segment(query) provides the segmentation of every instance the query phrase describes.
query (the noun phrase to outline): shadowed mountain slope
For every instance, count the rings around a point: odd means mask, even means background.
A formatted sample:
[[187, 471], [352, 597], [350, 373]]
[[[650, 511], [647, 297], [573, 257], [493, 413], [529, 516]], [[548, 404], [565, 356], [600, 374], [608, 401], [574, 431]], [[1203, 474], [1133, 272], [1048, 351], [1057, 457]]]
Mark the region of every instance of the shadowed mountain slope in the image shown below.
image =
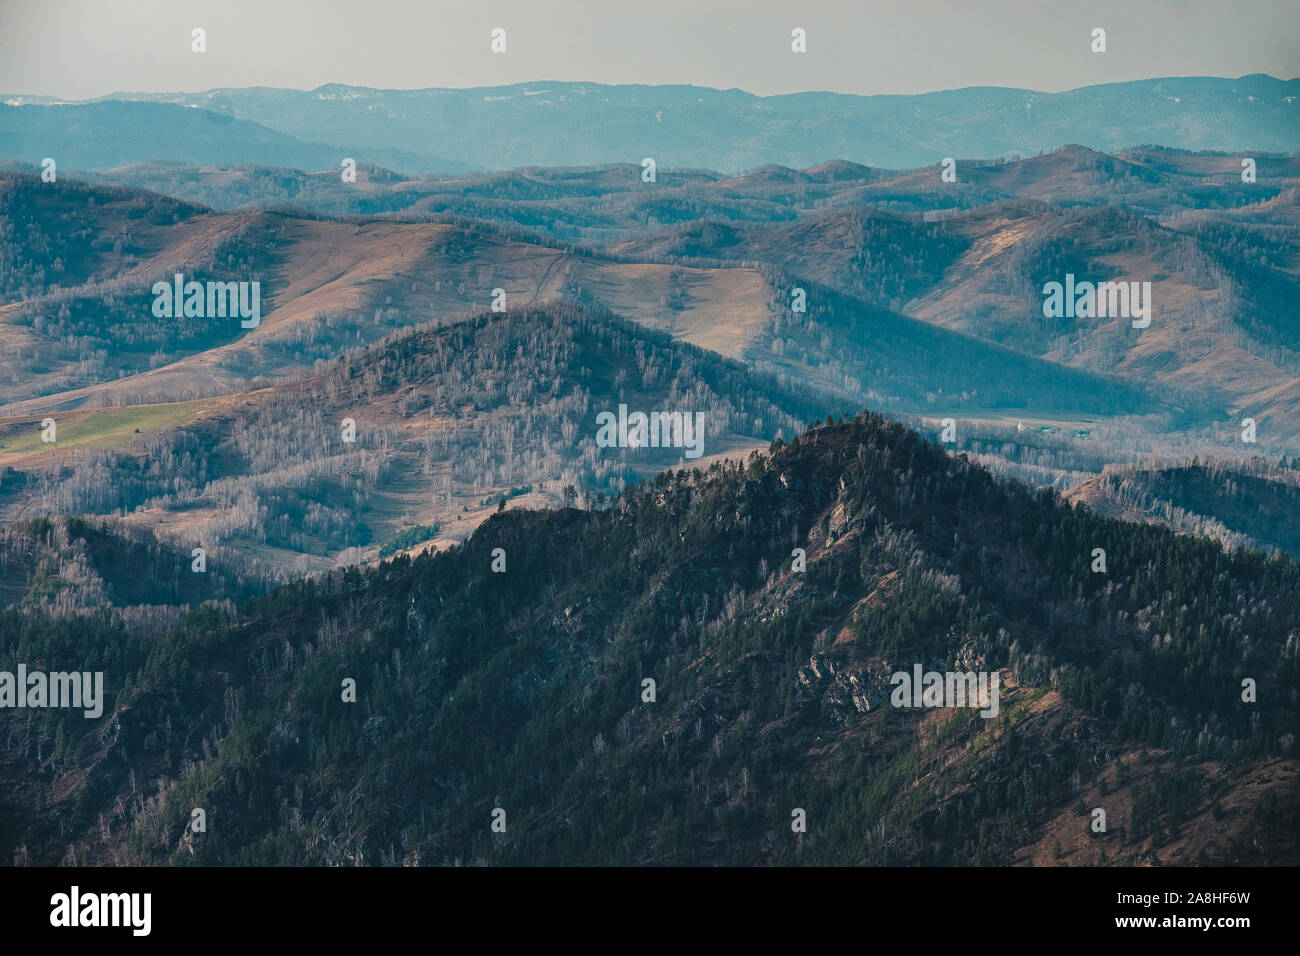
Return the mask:
[[[100, 723], [52, 710], [2, 713], [0, 852], [28, 862], [404, 864], [497, 863], [1294, 863], [1300, 568], [1288, 559], [1227, 553], [1215, 542], [1096, 516], [991, 475], [893, 423], [868, 416], [816, 429], [747, 461], [663, 474], [599, 509], [496, 514], [462, 548], [288, 585], [231, 611], [198, 609], [162, 638], [145, 643], [101, 613], [61, 619], [13, 609], [0, 616], [0, 654], [105, 669], [109, 700]], [[923, 669], [998, 672], [1002, 686], [996, 719], [968, 707], [910, 710], [891, 706], [891, 673]], [[194, 806], [207, 811], [206, 833], [186, 830]], [[1089, 571], [1095, 547], [1106, 549], [1108, 573]], [[1257, 703], [1242, 702], [1243, 677], [1257, 681]], [[806, 812], [807, 833], [791, 832], [795, 810]], [[1107, 811], [1105, 832], [1091, 831], [1095, 808]], [[792, 566], [794, 547], [806, 550], [806, 572]]]

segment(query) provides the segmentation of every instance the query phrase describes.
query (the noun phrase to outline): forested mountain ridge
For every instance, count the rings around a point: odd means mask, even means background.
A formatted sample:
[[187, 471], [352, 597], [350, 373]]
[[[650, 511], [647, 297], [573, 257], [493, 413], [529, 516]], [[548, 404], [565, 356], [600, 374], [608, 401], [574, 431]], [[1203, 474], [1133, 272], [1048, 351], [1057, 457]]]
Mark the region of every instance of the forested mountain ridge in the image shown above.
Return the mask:
[[[664, 473], [593, 510], [507, 511], [488, 520], [462, 547], [291, 583], [230, 611], [200, 607], [159, 640], [143, 641], [104, 612], [57, 617], [29, 608], [0, 614], [0, 659], [102, 667], [111, 698], [100, 723], [56, 711], [5, 711], [0, 851], [19, 862], [398, 864], [491, 863], [1297, 863], [1295, 734], [1300, 703], [1300, 565], [1162, 529], [1104, 518], [993, 475], [899, 425], [869, 415], [812, 429], [745, 461]], [[903, 710], [891, 706], [889, 674], [917, 665], [936, 670], [995, 670], [1004, 678], [1000, 714], [986, 720], [970, 709]], [[205, 809], [207, 830], [186, 829], [194, 808]], [[791, 832], [794, 810], [806, 811], [807, 833]], [[1092, 832], [1096, 808], [1106, 810], [1106, 832]], [[1105, 549], [1107, 571], [1094, 572], [1095, 548]], [[1258, 688], [1253, 703], [1242, 699], [1246, 677]]]
[[[211, 548], [212, 567], [201, 574], [190, 573], [192, 554], [160, 541], [147, 530], [114, 518], [85, 519], [56, 516], [18, 520], [0, 528], [0, 609], [14, 604], [62, 615], [77, 614], [103, 607], [128, 609], [148, 616], [164, 609], [185, 608], [211, 601], [238, 601], [261, 592], [277, 581], [277, 569], [254, 562], [235, 551]], [[167, 612], [161, 616], [170, 621], [174, 616]]]
[[1083, 503], [1100, 513], [1129, 520], [1158, 521], [1180, 530], [1218, 538], [1227, 546], [1286, 552], [1293, 557], [1300, 556], [1300, 467], [1300, 458], [1270, 463], [1261, 459], [1235, 460], [1196, 457], [1189, 459], [1105, 467], [1101, 474], [1071, 489], [1064, 495], [1069, 500]]

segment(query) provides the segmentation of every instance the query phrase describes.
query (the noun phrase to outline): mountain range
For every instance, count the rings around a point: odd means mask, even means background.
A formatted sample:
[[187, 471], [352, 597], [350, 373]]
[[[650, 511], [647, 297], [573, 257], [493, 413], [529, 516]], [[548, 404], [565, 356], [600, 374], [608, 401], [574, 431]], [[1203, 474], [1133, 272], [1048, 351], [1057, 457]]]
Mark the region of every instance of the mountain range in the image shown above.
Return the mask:
[[[345, 555], [371, 558], [415, 527], [438, 528], [443, 542], [461, 539], [490, 512], [493, 497], [526, 486], [536, 502], [558, 503], [564, 486], [609, 494], [673, 461], [649, 450], [614, 453], [595, 447], [596, 415], [632, 398], [652, 408], [696, 403], [711, 415], [709, 454], [760, 446], [808, 421], [866, 406], [881, 410], [944, 440], [1001, 473], [1067, 490], [1115, 466], [1195, 451], [1225, 460], [1285, 461], [1300, 453], [1300, 329], [1288, 304], [1300, 294], [1300, 168], [1294, 159], [1259, 157], [1256, 182], [1243, 183], [1237, 156], [1145, 148], [1108, 156], [1075, 145], [1037, 158], [961, 164], [957, 183], [943, 183], [933, 171], [886, 171], [837, 160], [800, 170], [766, 165], [744, 176], [668, 169], [647, 184], [636, 165], [521, 170], [422, 180], [363, 165], [357, 180], [260, 166], [141, 164], [46, 184], [33, 172], [0, 173], [6, 264], [0, 272], [0, 469], [0, 513], [10, 518], [77, 513], [119, 516], [174, 541], [247, 548], [250, 559], [288, 568], [327, 567]], [[1104, 279], [1146, 276], [1152, 288], [1153, 326], [1137, 331], [1125, 320], [1045, 320], [1042, 287], [1069, 274]], [[261, 284], [260, 326], [154, 314], [152, 287], [175, 276]], [[360, 441], [346, 448], [337, 439], [344, 418], [357, 422]], [[39, 426], [52, 413], [61, 431], [54, 445], [40, 442]], [[703, 368], [728, 384], [699, 386]], [[1244, 418], [1254, 421], [1254, 443], [1242, 442]], [[279, 533], [263, 512], [295, 526]]]
[[336, 170], [344, 157], [414, 173], [635, 162], [651, 156], [659, 165], [739, 173], [767, 163], [805, 169], [834, 156], [870, 166], [908, 168], [938, 164], [942, 159], [1026, 156], [1076, 143], [1107, 153], [1154, 142], [1171, 148], [1294, 152], [1300, 148], [1300, 81], [1252, 75], [1235, 78], [1174, 77], [1106, 84], [1058, 93], [979, 86], [908, 96], [867, 96], [814, 92], [762, 97], [741, 91], [689, 86], [608, 85], [551, 81], [468, 89], [381, 90], [332, 83], [310, 91], [256, 87], [184, 93], [118, 93], [75, 103], [19, 93], [0, 94], [0, 155], [38, 163], [44, 156], [64, 156], [72, 168], [102, 169], [145, 160], [243, 162]]
[[[436, 865], [477, 864], [1296, 865], [1300, 709], [1300, 80], [1165, 78], [1050, 94], [985, 87], [898, 98], [544, 82], [478, 90], [262, 89], [116, 95], [79, 103], [11, 94], [0, 108], [0, 860], [18, 865]], [[95, 714], [12, 702], [15, 675], [72, 670], [104, 679]], [[974, 682], [983, 700], [934, 701], [919, 690], [927, 674]]]
[[[590, 507], [539, 511], [507, 505], [461, 547], [296, 581], [242, 602], [132, 614], [108, 605], [56, 615], [39, 598], [0, 614], [0, 654], [56, 668], [72, 657], [105, 674], [105, 718], [91, 727], [79, 713], [29, 709], [0, 740], [0, 853], [20, 864], [376, 865], [481, 864], [908, 864], [982, 865], [1294, 864], [1300, 565], [1161, 528], [1103, 517], [984, 470], [878, 415], [857, 415], [739, 459], [667, 472]], [[895, 675], [918, 668], [998, 674], [996, 714], [965, 707], [897, 708]], [[47, 563], [103, 553], [107, 532], [60, 520], [12, 527], [6, 553], [28, 544]], [[136, 552], [166, 578], [167, 555], [139, 545]], [[82, 580], [93, 581], [103, 558], [82, 557]], [[176, 554], [172, 576], [191, 577], [188, 555]], [[1110, 563], [1098, 574], [1094, 548]], [[201, 808], [206, 828], [188, 826]]]

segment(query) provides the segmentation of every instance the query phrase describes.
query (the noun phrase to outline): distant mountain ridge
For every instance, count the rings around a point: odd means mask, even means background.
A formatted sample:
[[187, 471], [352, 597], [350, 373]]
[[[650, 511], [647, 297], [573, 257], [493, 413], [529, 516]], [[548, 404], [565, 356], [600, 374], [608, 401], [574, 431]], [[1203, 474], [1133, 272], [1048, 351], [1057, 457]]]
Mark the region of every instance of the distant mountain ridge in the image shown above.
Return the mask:
[[[60, 168], [106, 169], [147, 160], [198, 163], [255, 163], [312, 170], [338, 168], [342, 157], [362, 152], [359, 148], [301, 139], [229, 114], [168, 103], [127, 102], [112, 100], [83, 104], [42, 104], [14, 106], [0, 100], [0, 156], [38, 163], [46, 156], [54, 157]], [[372, 161], [418, 173], [467, 171], [469, 165], [400, 150], [367, 150]]]
[[[690, 86], [648, 86], [544, 81], [468, 89], [380, 90], [332, 83], [310, 91], [256, 87], [185, 93], [116, 93], [70, 105], [51, 97], [3, 94], [0, 102], [0, 158], [21, 158], [15, 148], [32, 149], [14, 115], [42, 109], [104, 110], [103, 123], [112, 123], [119, 139], [129, 139], [132, 129], [121, 125], [123, 101], [187, 107], [253, 123], [312, 146], [357, 144], [349, 154], [358, 160], [418, 172], [544, 165], [567, 166], [654, 158], [661, 166], [700, 167], [735, 172], [770, 163], [807, 168], [833, 155], [869, 165], [898, 168], [936, 164], [945, 157], [986, 157], [1047, 151], [1072, 142], [1108, 152], [1148, 143], [1184, 149], [1294, 151], [1300, 148], [1300, 82], [1256, 74], [1237, 78], [1179, 77], [1113, 83], [1051, 94], [1011, 88], [977, 87], [902, 96], [810, 92], [762, 97], [742, 91]], [[165, 152], [183, 147], [142, 133], [138, 153], [77, 164], [100, 169], [136, 160], [186, 158]], [[310, 169], [314, 165], [296, 160], [285, 164]], [[270, 161], [251, 155], [239, 161]]]

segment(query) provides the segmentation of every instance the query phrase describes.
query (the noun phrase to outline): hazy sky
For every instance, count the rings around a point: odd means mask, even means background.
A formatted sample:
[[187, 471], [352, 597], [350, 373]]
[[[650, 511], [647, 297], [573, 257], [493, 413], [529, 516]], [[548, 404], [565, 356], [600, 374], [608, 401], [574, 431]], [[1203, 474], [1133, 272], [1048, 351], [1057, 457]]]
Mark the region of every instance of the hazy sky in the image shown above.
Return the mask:
[[[1289, 79], [1300, 73], [1300, 0], [764, 0], [329, 0], [0, 0], [0, 91], [85, 98], [117, 91], [194, 91], [218, 87], [259, 85], [310, 89], [331, 82], [390, 88], [483, 86], [537, 80], [578, 80], [609, 83], [689, 83], [765, 94], [811, 90], [863, 93], [911, 93], [978, 85], [1015, 86], [1047, 91], [1155, 76], [1269, 74]], [[498, 25], [508, 31], [505, 55], [489, 52], [489, 32]], [[1095, 55], [1088, 48], [1093, 27], [1107, 29], [1108, 53]], [[196, 25], [207, 29], [208, 52], [192, 54], [190, 32]], [[808, 53], [790, 53], [790, 30], [807, 29]]]

